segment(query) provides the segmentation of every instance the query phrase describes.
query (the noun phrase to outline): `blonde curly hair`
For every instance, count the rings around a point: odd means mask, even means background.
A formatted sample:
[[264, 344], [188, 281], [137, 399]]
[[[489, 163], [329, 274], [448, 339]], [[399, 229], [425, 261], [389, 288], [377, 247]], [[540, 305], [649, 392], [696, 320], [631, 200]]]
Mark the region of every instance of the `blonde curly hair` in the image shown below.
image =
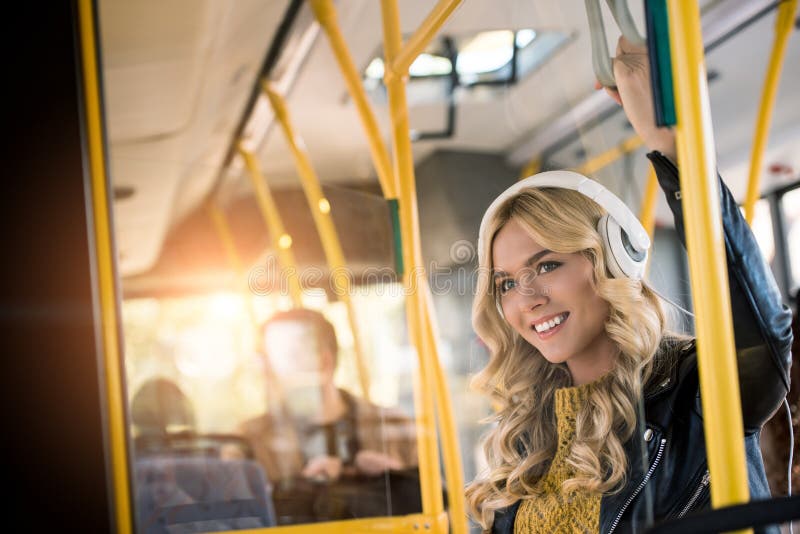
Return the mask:
[[625, 482], [627, 459], [623, 446], [635, 430], [638, 399], [642, 396], [643, 386], [659, 366], [668, 364], [655, 357], [666, 331], [666, 316], [656, 295], [644, 282], [627, 278], [613, 278], [605, 265], [605, 252], [596, 225], [606, 211], [578, 191], [558, 188], [529, 188], [522, 191], [502, 204], [489, 219], [479, 255], [481, 263], [472, 314], [473, 327], [490, 351], [490, 362], [472, 379], [472, 387], [490, 398], [498, 410], [489, 420], [493, 425], [482, 441], [489, 470], [467, 485], [466, 493], [470, 515], [487, 531], [491, 528], [495, 512], [527, 496], [538, 495], [537, 483], [547, 472], [557, 447], [557, 435], [554, 396], [557, 389], [574, 385], [566, 365], [550, 363], [503, 319], [496, 306], [492, 277], [492, 242], [499, 229], [513, 219], [521, 225], [538, 244], [557, 253], [582, 253], [593, 265], [593, 283], [599, 296], [610, 305], [605, 330], [618, 349], [614, 369], [592, 388], [588, 401], [577, 418], [574, 443], [566, 459], [575, 476], [564, 483], [562, 490], [612, 493], [621, 489]]

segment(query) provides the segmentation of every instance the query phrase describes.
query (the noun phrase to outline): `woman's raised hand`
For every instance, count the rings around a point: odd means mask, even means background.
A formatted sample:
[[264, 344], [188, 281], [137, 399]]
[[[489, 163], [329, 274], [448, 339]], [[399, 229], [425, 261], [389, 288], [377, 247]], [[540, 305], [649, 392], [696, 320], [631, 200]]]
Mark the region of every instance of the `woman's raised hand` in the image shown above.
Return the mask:
[[[654, 106], [652, 97], [648, 55], [646, 47], [634, 45], [622, 36], [618, 40], [616, 55], [613, 59], [613, 67], [617, 88], [605, 88], [606, 92], [623, 108], [634, 129], [639, 134], [648, 150], [657, 150], [676, 162], [675, 132], [669, 127], [656, 127]], [[602, 86], [598, 83], [594, 86], [598, 89]]]

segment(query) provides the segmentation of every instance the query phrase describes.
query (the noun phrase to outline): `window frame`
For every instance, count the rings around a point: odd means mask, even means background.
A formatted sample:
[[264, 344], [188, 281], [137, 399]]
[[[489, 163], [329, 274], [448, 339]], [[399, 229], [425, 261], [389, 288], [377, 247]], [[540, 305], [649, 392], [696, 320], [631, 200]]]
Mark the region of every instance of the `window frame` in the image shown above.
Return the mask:
[[795, 294], [800, 284], [792, 279], [792, 267], [788, 249], [787, 234], [788, 230], [786, 216], [783, 210], [782, 200], [785, 195], [800, 188], [800, 177], [797, 177], [792, 181], [760, 196], [760, 198], [769, 201], [775, 245], [775, 255], [772, 265], [772, 270], [781, 293], [786, 303], [796, 305]]

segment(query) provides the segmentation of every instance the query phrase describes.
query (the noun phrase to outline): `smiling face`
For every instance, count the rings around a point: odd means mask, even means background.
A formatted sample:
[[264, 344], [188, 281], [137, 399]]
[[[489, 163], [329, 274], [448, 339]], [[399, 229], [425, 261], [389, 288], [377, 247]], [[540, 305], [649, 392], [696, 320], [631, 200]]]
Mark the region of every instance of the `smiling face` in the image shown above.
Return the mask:
[[512, 218], [496, 233], [492, 246], [494, 289], [506, 320], [510, 326], [532, 345], [551, 363], [566, 363], [576, 385], [596, 380], [612, 368], [617, 348], [606, 332], [605, 323], [609, 314], [609, 305], [598, 294], [593, 284], [593, 267], [591, 261], [581, 253], [555, 253], [538, 244], [519, 222]]

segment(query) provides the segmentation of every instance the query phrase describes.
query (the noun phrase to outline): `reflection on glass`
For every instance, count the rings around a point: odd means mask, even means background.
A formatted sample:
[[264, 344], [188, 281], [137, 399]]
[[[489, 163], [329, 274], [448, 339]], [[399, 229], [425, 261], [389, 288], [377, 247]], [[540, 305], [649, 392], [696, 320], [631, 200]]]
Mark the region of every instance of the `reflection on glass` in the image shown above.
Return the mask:
[[[302, 306], [321, 311], [333, 327], [336, 344], [326, 343], [316, 323], [282, 321], [274, 332], [260, 325], [291, 305], [291, 298], [278, 287], [286, 265], [278, 265], [272, 240], [238, 156], [229, 160], [249, 101], [262, 80], [261, 67], [280, 28], [285, 6], [269, 2], [111, 2], [99, 1], [104, 88], [112, 186], [116, 194], [112, 205], [123, 299], [124, 374], [130, 442], [130, 475], [137, 532], [211, 531], [416, 512], [421, 509], [413, 396], [416, 353], [407, 340], [404, 295], [396, 283], [355, 283], [353, 300], [370, 378], [369, 392], [362, 392], [347, 309], [330, 294], [330, 285], [307, 276]], [[362, 269], [383, 268], [394, 251], [387, 203], [382, 197], [360, 192], [364, 182], [336, 190], [325, 183], [325, 198], [313, 208], [341, 216], [343, 247], [362, 253], [346, 257]], [[295, 251], [300, 263], [324, 273], [325, 261], [302, 190], [283, 183], [274, 196], [286, 224], [276, 248]], [[412, 78], [432, 77], [449, 83], [453, 65], [441, 40], [411, 65]], [[275, 169], [264, 149], [276, 141], [272, 132], [255, 150], [267, 178]], [[210, 201], [226, 219], [232, 239], [227, 240], [208, 209]], [[517, 44], [530, 47], [541, 38], [530, 30], [517, 35]], [[461, 368], [454, 382], [464, 400], [468, 372]], [[380, 81], [384, 64], [376, 58], [367, 75]], [[464, 411], [464, 424], [474, 430], [476, 409]], [[262, 96], [253, 109], [269, 108]], [[480, 53], [474, 43], [467, 53]], [[467, 448], [478, 439], [470, 434]]]
[[195, 532], [265, 527], [276, 524], [271, 496], [271, 487], [258, 463], [246, 458], [246, 443], [235, 436], [198, 434], [194, 407], [189, 397], [177, 383], [160, 375], [144, 381], [134, 394], [131, 403], [133, 446], [133, 473], [137, 531], [146, 533], [179, 532]]
[[[415, 513], [421, 510], [415, 426], [411, 386], [415, 367], [413, 355], [402, 349], [401, 326], [404, 320], [402, 293], [386, 287], [356, 289], [362, 327], [375, 337], [367, 339], [377, 357], [371, 363], [371, 401], [351, 392], [360, 390], [346, 311], [340, 303], [327, 305], [318, 292], [308, 292], [308, 302], [324, 305], [325, 315], [312, 309], [280, 313], [270, 298], [252, 299], [255, 323], [249, 317], [246, 298], [233, 292], [159, 299], [141, 298], [123, 301], [127, 377], [130, 388], [131, 433], [134, 446], [132, 470], [139, 533], [183, 530], [209, 531]], [[269, 318], [262, 328], [253, 326]]]
[[307, 308], [276, 313], [262, 328], [264, 360], [275, 382], [281, 386], [280, 408], [244, 421], [240, 428], [275, 488], [273, 497], [279, 525], [409, 513], [421, 510], [417, 467], [417, 453], [414, 420], [395, 409], [384, 408], [337, 386], [334, 379], [338, 365], [339, 346], [334, 325], [321, 313]]
[[200, 456], [146, 456], [135, 459], [134, 475], [137, 515], [137, 531], [150, 534], [177, 532], [203, 532], [268, 527], [276, 524], [271, 495], [271, 489], [258, 465], [254, 461], [215, 458]]

